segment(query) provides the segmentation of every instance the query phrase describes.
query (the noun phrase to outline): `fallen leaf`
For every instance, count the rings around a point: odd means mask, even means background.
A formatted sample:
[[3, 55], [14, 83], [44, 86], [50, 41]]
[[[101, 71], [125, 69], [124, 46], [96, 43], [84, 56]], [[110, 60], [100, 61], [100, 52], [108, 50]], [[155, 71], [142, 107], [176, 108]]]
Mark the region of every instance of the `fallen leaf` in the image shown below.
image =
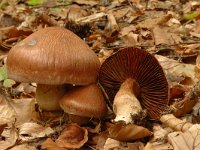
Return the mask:
[[165, 29], [161, 29], [159, 26], [155, 26], [152, 30], [154, 39], [156, 45], [163, 44], [168, 45], [173, 44], [172, 38], [169, 36], [171, 35], [166, 32], [165, 33]]
[[193, 125], [189, 130], [183, 133], [181, 132], [173, 132], [168, 135], [168, 139], [169, 141], [173, 146], [174, 150], [196, 150], [200, 149], [200, 126], [198, 123], [197, 125]]
[[56, 142], [59, 146], [60, 147], [71, 149], [76, 149], [82, 147], [88, 140], [88, 132], [86, 128], [81, 127], [78, 125], [74, 123], [67, 125], [66, 126], [62, 132], [61, 133], [61, 134], [56, 141]]
[[120, 123], [115, 124], [108, 129], [109, 135], [109, 137], [115, 139], [115, 140], [124, 141], [131, 141], [139, 139], [150, 136], [152, 135], [152, 131], [151, 133], [148, 129], [141, 126], [138, 126], [133, 124], [129, 124], [125, 125], [125, 124], [120, 122]]
[[173, 114], [166, 114], [168, 115], [164, 115], [160, 117], [160, 121], [165, 125], [176, 131], [180, 131], [184, 132], [188, 130], [192, 125], [192, 123], [184, 121], [175, 117]]
[[105, 132], [101, 132], [98, 137], [98, 140], [96, 146], [97, 149], [103, 149], [109, 134], [108, 131], [103, 131]]
[[158, 125], [154, 125], [153, 127], [153, 131], [154, 135], [150, 141], [152, 144], [152, 145], [156, 146], [154, 145], [160, 145], [165, 143], [167, 139], [167, 134], [168, 136], [169, 131], [163, 128], [161, 127], [163, 126], [156, 124]]
[[4, 137], [5, 139], [6, 140], [1, 140], [0, 143], [0, 150], [5, 150], [10, 147], [14, 145], [18, 138], [18, 134], [15, 127], [13, 126], [10, 128], [5, 129], [1, 135], [1, 137]]
[[138, 141], [138, 142], [131, 143], [127, 143], [128, 149], [129, 150], [148, 150], [150, 149], [145, 149], [146, 145], [144, 148], [144, 143]]
[[32, 117], [32, 112], [34, 107], [35, 101], [33, 98], [23, 98], [21, 99], [13, 99], [8, 101], [10, 106], [11, 106], [12, 110], [16, 111], [15, 112], [16, 122], [15, 126], [18, 127], [24, 123], [29, 122], [31, 121]]
[[62, 148], [57, 145], [59, 144], [57, 144], [49, 138], [42, 144], [42, 145], [46, 147], [47, 150], [68, 150], [66, 148]]
[[84, 0], [74, 0], [74, 2], [76, 2], [78, 4], [84, 5], [83, 4], [87, 5], [94, 6], [100, 3], [98, 2], [100, 1], [94, 0], [86, 0], [88, 1]]
[[83, 8], [77, 5], [71, 5], [69, 8], [67, 15], [67, 20], [70, 21], [74, 21], [79, 18], [86, 17], [88, 14], [86, 10], [82, 9]]
[[4, 96], [0, 95], [0, 125], [11, 123], [14, 123], [16, 115], [15, 111], [14, 111], [10, 105], [9, 105]]
[[3, 131], [6, 126], [7, 128], [7, 124], [0, 124], [0, 136]]
[[106, 141], [103, 149], [105, 150], [109, 150], [113, 149], [121, 147], [120, 146], [120, 141], [110, 138], [109, 137]]
[[21, 144], [23, 145], [18, 145], [10, 149], [11, 150], [38, 150], [33, 146], [31, 146], [27, 144]]
[[84, 17], [76, 19], [75, 22], [80, 23], [86, 23], [96, 21], [103, 17], [107, 15], [106, 13], [102, 12], [94, 14], [93, 14], [89, 16]]
[[147, 143], [143, 150], [154, 150], [152, 144], [151, 143]]
[[53, 129], [49, 127], [45, 127], [38, 124], [37, 123], [29, 122], [30, 123], [26, 123], [22, 124], [20, 128], [19, 129], [19, 139], [21, 139], [23, 141], [30, 141], [34, 139], [39, 138], [47, 137], [49, 135], [54, 133], [54, 130]]
[[[180, 77], [180, 76], [183, 77], [188, 80], [187, 85], [192, 85], [198, 81], [198, 79], [195, 75], [195, 65], [189, 64], [179, 63], [178, 61], [171, 59], [168, 58], [163, 56], [157, 55], [155, 55], [155, 56], [163, 68], [167, 75], [168, 78], [168, 74], [171, 74], [175, 76]], [[184, 82], [181, 83], [184, 85]], [[183, 79], [182, 81], [184, 81]]]

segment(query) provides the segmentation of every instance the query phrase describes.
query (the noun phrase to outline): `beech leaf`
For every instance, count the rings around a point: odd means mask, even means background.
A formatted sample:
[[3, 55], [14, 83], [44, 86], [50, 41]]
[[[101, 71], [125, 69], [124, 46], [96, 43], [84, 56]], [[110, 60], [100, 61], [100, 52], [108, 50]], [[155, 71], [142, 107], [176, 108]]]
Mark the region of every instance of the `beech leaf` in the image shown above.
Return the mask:
[[126, 125], [120, 122], [109, 128], [109, 136], [114, 139], [116, 140], [123, 141], [131, 141], [143, 138], [149, 136], [153, 135], [152, 134], [152, 132], [151, 132], [147, 129], [141, 126], [139, 126], [132, 124], [128, 124]]
[[183, 133], [181, 132], [174, 132], [169, 134], [168, 137], [169, 142], [172, 144], [175, 150], [196, 150], [200, 149], [200, 125], [193, 125], [189, 130]]

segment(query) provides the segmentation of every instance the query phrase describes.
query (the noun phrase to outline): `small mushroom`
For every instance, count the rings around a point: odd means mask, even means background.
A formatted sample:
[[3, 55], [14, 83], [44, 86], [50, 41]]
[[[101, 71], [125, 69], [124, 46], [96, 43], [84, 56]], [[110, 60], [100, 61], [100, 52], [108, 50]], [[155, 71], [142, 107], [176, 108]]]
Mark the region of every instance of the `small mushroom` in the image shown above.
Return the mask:
[[122, 49], [105, 60], [100, 69], [99, 77], [99, 81], [102, 86], [107, 94], [108, 95], [110, 104], [113, 104], [113, 110], [116, 115], [115, 121], [123, 121], [126, 123], [134, 123], [134, 118], [138, 119], [140, 116], [145, 114], [143, 107], [147, 110], [147, 114], [154, 119], [158, 119], [163, 111], [165, 110], [168, 104], [169, 99], [168, 85], [165, 75], [162, 68], [159, 63], [154, 56], [147, 52], [133, 47], [132, 47]]
[[[76, 122], [80, 124], [84, 123], [81, 118], [81, 117], [85, 118], [102, 118], [105, 114], [107, 110], [107, 108], [105, 100], [102, 92], [100, 88], [97, 84], [91, 84], [87, 86], [78, 87], [74, 87], [76, 88], [66, 93], [59, 101], [59, 103], [61, 107], [65, 112], [69, 114], [73, 122], [74, 120], [72, 119], [76, 119], [75, 123]], [[79, 115], [80, 117], [80, 118], [78, 117]]]
[[[99, 60], [95, 53], [91, 50], [87, 44], [72, 32], [66, 29], [59, 27], [48, 27], [37, 31], [15, 45], [10, 51], [8, 55], [7, 60], [8, 77], [16, 81], [21, 82], [33, 82], [38, 83], [38, 88], [36, 94], [37, 100], [42, 109], [49, 110], [57, 110], [59, 106], [57, 99], [61, 98], [65, 92], [63, 84], [87, 85], [91, 83], [95, 83], [97, 79], [97, 75], [99, 70], [100, 64]], [[44, 96], [47, 94], [49, 96]]]

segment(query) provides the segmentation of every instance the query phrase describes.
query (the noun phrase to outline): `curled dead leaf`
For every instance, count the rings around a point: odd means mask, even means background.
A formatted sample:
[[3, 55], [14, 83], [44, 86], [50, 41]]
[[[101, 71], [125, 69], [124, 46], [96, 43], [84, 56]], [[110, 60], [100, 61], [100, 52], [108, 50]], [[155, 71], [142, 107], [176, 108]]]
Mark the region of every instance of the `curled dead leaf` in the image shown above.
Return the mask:
[[59, 147], [58, 144], [57, 144], [49, 138], [42, 144], [47, 150], [67, 150], [67, 149]]
[[109, 137], [110, 137], [116, 140], [123, 141], [131, 141], [139, 139], [153, 135], [152, 134], [152, 132], [145, 128], [141, 126], [138, 126], [133, 124], [129, 124], [125, 125], [124, 123], [120, 122], [119, 122], [108, 129], [109, 133]]
[[82, 147], [88, 140], [88, 132], [86, 128], [81, 127], [78, 125], [74, 123], [72, 124], [66, 125], [65, 129], [63, 130], [61, 134], [56, 141], [56, 142], [60, 147], [65, 148], [74, 149]]
[[180, 131], [184, 132], [188, 130], [192, 125], [191, 123], [183, 121], [183, 120], [177, 118], [173, 115], [172, 114], [169, 114], [161, 116], [160, 120], [162, 123], [176, 131]]
[[1, 138], [5, 140], [0, 140], [0, 150], [4, 150], [8, 149], [8, 148], [13, 146], [16, 142], [18, 138], [18, 134], [16, 129], [13, 125], [11, 128], [8, 128], [4, 129], [3, 133], [1, 134]]
[[21, 126], [19, 130], [19, 138], [23, 141], [28, 141], [38, 138], [42, 138], [47, 136], [55, 132], [54, 131], [52, 128], [48, 127], [44, 127], [36, 123], [30, 122], [27, 123], [25, 123], [22, 125]]

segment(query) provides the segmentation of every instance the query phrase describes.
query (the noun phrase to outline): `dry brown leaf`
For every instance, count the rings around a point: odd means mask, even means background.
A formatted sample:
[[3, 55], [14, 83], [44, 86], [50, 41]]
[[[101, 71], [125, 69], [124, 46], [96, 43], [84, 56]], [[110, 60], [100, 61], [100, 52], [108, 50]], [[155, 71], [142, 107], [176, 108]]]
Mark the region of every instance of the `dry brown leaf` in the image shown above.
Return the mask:
[[197, 117], [200, 117], [200, 102], [196, 103], [196, 104], [193, 108], [192, 114]]
[[[140, 142], [135, 142], [133, 143], [127, 143], [128, 149], [129, 150], [145, 150], [144, 143]], [[148, 150], [150, 149], [145, 149]]]
[[93, 14], [89, 16], [84, 17], [76, 19], [75, 22], [80, 23], [86, 23], [96, 21], [103, 17], [107, 15], [106, 13], [102, 12], [94, 14]]
[[99, 135], [98, 140], [96, 146], [96, 148], [100, 150], [101, 149], [103, 149], [106, 141], [108, 137], [108, 133], [109, 135], [108, 131], [103, 131], [105, 132], [101, 132]]
[[162, 128], [161, 125], [154, 125], [153, 127], [153, 131], [154, 135], [151, 140], [150, 143], [151, 141], [152, 145], [157, 145], [164, 144], [166, 142], [167, 138], [167, 136], [169, 132], [168, 130]]
[[152, 31], [153, 33], [154, 40], [156, 45], [164, 44], [167, 45], [173, 44], [172, 38], [169, 36], [171, 35], [166, 32], [165, 33], [165, 29], [161, 29], [159, 26], [155, 26]]
[[135, 46], [138, 42], [139, 35], [137, 34], [133, 34], [135, 33], [131, 32], [126, 35], [122, 37], [122, 38], [124, 42], [124, 46], [131, 47], [131, 46]]
[[193, 125], [189, 130], [183, 133], [181, 132], [174, 132], [169, 134], [168, 137], [169, 142], [173, 145], [174, 149], [175, 150], [199, 150], [200, 148], [200, 126], [198, 123], [197, 125]]
[[69, 10], [67, 14], [67, 20], [70, 21], [75, 21], [76, 19], [84, 17], [88, 15], [88, 13], [83, 9], [79, 6], [77, 5], [71, 5], [69, 8]]
[[100, 3], [98, 2], [100, 1], [94, 0], [86, 0], [88, 1], [84, 0], [76, 0], [72, 1], [75, 2], [75, 3], [83, 5], [83, 4], [86, 5], [94, 6]]
[[176, 84], [171, 87], [170, 88], [170, 99], [179, 98], [183, 96], [184, 92], [186, 92], [186, 89], [184, 88], [185, 87], [179, 84]]
[[109, 150], [117, 148], [119, 148], [121, 144], [120, 141], [114, 140], [116, 139], [108, 138], [106, 141], [103, 149], [105, 150]]
[[5, 100], [4, 96], [0, 95], [0, 125], [6, 124], [9, 123], [13, 123], [15, 120], [16, 114], [14, 110], [12, 108], [8, 103], [6, 99]]
[[198, 54], [196, 60], [196, 65], [200, 70], [200, 54]]
[[139, 126], [132, 124], [128, 124], [126, 125], [122, 123], [118, 123], [114, 125], [108, 129], [109, 135], [109, 137], [115, 139], [115, 140], [124, 141], [131, 141], [143, 138], [149, 136], [153, 135], [152, 134], [152, 132], [151, 132], [147, 129], [141, 126]]
[[121, 35], [122, 37], [129, 34], [131, 32], [136, 31], [136, 27], [132, 25], [125, 27], [121, 29], [120, 33], [120, 37]]
[[9, 103], [12, 108], [12, 110], [14, 110], [16, 114], [16, 122], [15, 126], [17, 127], [21, 125], [26, 122], [30, 122], [32, 118], [32, 108], [34, 107], [34, 103], [35, 103], [33, 98], [28, 98], [24, 99], [14, 99], [9, 101]]
[[[192, 85], [198, 81], [198, 79], [195, 75], [195, 65], [189, 64], [179, 63], [178, 61], [171, 59], [168, 58], [163, 56], [157, 55], [155, 55], [155, 56], [163, 68], [166, 73], [166, 74], [173, 74], [175, 76], [180, 77], [184, 77], [184, 78], [189, 81], [187, 81], [187, 85]], [[168, 79], [169, 79], [168, 75], [167, 75]], [[181, 83], [184, 84], [184, 82]]]
[[174, 150], [171, 144], [169, 143], [166, 143], [162, 144], [153, 146], [153, 150]]
[[177, 118], [173, 115], [172, 114], [169, 114], [161, 116], [160, 121], [165, 125], [168, 127], [169, 127], [176, 131], [180, 131], [184, 132], [188, 130], [192, 125], [190, 122], [187, 122]]
[[5, 140], [1, 140], [0, 143], [0, 150], [5, 150], [10, 147], [14, 145], [18, 138], [18, 134], [14, 126], [13, 126], [10, 128], [4, 129], [3, 133], [0, 135], [5, 138]]
[[20, 128], [19, 129], [19, 138], [23, 141], [30, 141], [34, 139], [39, 138], [45, 137], [49, 135], [54, 133], [55, 132], [52, 128], [48, 127], [44, 127], [36, 123], [30, 122], [28, 123], [26, 123], [22, 124]]
[[0, 136], [6, 126], [8, 125], [6, 124], [0, 124]]
[[192, 88], [191, 87], [189, 91], [186, 95], [183, 100], [179, 101], [180, 102], [176, 102], [170, 107], [174, 109], [174, 113], [173, 114], [177, 117], [181, 116], [187, 113], [190, 113], [195, 105], [199, 100], [200, 94], [200, 81], [198, 81], [198, 82], [194, 84]]
[[33, 146], [31, 146], [27, 144], [21, 144], [23, 145], [18, 145], [10, 149], [11, 150], [38, 150]]
[[109, 11], [107, 14], [108, 23], [106, 29], [107, 30], [111, 32], [118, 31], [119, 29], [119, 27], [115, 18], [112, 12], [113, 11]]
[[56, 141], [56, 142], [59, 146], [60, 147], [72, 149], [76, 149], [82, 147], [88, 140], [88, 133], [87, 129], [79, 126], [78, 124], [72, 123], [73, 124], [66, 125], [66, 126], [62, 132], [61, 133], [61, 134]]
[[195, 32], [199, 34], [200, 34], [200, 20], [196, 20], [195, 25], [196, 25]]
[[66, 148], [62, 148], [57, 145], [59, 144], [57, 144], [49, 138], [42, 144], [47, 150], [68, 150]]
[[[192, 108], [194, 107], [197, 102], [198, 101], [192, 100], [188, 99], [190, 100], [185, 100], [178, 102], [177, 101], [177, 105], [175, 102], [174, 106], [177, 106], [178, 109], [173, 113], [176, 117], [179, 117], [187, 113], [191, 112]], [[181, 106], [178, 106], [179, 105]]]

